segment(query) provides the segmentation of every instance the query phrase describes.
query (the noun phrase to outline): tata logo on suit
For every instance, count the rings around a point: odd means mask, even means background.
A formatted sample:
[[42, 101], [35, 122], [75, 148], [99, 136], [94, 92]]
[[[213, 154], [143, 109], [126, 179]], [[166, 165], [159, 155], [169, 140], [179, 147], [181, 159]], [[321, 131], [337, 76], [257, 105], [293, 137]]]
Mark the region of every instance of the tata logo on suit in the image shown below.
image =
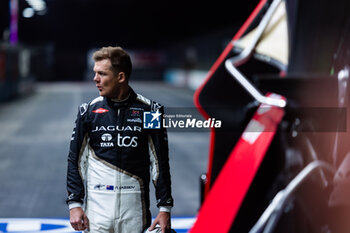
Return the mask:
[[[138, 143], [137, 142], [138, 137], [136, 136], [131, 137], [129, 136], [121, 136], [118, 132], [117, 137], [117, 146], [122, 147], [137, 147]], [[114, 143], [112, 142], [111, 142], [113, 138], [111, 134], [107, 133], [106, 133], [102, 135], [101, 138], [103, 142], [100, 142], [100, 146], [103, 147], [114, 147]]]

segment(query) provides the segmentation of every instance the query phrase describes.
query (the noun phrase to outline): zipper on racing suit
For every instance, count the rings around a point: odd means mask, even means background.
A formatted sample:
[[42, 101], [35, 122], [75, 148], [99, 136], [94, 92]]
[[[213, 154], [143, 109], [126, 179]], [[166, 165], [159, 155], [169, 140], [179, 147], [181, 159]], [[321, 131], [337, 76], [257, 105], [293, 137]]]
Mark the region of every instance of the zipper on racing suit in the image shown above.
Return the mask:
[[[121, 183], [121, 179], [122, 177], [120, 172], [116, 171], [116, 185], [115, 189], [116, 200], [115, 204], [116, 204], [115, 212], [114, 215], [115, 220], [117, 215], [119, 219], [120, 218], [121, 202], [121, 190], [120, 188], [122, 184]], [[122, 137], [123, 135], [123, 131], [120, 131], [116, 130], [116, 148], [115, 146], [116, 151], [116, 155], [117, 165], [118, 163], [120, 167], [122, 162], [122, 158], [121, 154], [123, 149], [122, 147], [119, 147], [118, 140], [119, 140], [118, 137], [119, 133]], [[123, 125], [123, 119], [121, 119], [121, 107], [118, 107], [117, 110], [117, 116], [116, 129], [117, 127], [121, 129]], [[117, 213], [118, 211], [118, 215]]]

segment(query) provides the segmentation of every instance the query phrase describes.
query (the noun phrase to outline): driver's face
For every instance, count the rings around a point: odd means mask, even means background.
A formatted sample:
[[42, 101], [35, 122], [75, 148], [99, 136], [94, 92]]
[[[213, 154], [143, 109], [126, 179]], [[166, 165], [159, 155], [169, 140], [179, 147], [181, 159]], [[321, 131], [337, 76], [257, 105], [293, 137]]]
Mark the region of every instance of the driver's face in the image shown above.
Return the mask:
[[96, 61], [93, 69], [95, 73], [94, 80], [101, 96], [104, 96], [110, 98], [116, 98], [118, 95], [119, 90], [120, 86], [118, 75], [115, 75], [110, 68], [111, 68], [111, 63], [109, 59], [105, 59], [100, 61]]

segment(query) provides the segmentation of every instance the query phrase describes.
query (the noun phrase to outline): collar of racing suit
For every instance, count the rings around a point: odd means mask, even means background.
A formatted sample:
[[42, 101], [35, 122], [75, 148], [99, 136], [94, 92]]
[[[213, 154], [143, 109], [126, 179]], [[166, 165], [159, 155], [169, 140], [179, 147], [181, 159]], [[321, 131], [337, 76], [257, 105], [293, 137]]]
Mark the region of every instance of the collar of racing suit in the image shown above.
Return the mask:
[[136, 93], [134, 91], [130, 86], [129, 89], [130, 91], [128, 97], [126, 99], [122, 100], [111, 99], [107, 98], [107, 101], [108, 105], [115, 109], [116, 109], [128, 106], [131, 104], [136, 97]]

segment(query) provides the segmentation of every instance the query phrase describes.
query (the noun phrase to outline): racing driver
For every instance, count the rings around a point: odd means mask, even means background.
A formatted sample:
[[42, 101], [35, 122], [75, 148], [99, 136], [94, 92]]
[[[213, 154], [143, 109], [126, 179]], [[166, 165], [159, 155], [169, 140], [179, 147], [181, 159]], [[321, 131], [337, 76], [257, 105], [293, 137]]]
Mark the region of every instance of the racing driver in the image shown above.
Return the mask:
[[[128, 83], [132, 68], [132, 64], [129, 56], [121, 47], [104, 47], [93, 54], [95, 75], [94, 80], [98, 89], [100, 96], [88, 103], [82, 104], [79, 108], [75, 127], [71, 140], [68, 158], [67, 184], [68, 196], [67, 201], [70, 211], [70, 223], [75, 230], [90, 232], [141, 233], [148, 228], [153, 231], [158, 223], [163, 233], [170, 232], [170, 211], [173, 204], [173, 199], [171, 195], [171, 184], [169, 168], [167, 135], [165, 129], [143, 129], [143, 113], [152, 114], [152, 122], [159, 117], [163, 111], [163, 107], [155, 102], [135, 93]], [[151, 226], [151, 214], [149, 208], [149, 183], [151, 178], [155, 186], [157, 203], [159, 213]]]

